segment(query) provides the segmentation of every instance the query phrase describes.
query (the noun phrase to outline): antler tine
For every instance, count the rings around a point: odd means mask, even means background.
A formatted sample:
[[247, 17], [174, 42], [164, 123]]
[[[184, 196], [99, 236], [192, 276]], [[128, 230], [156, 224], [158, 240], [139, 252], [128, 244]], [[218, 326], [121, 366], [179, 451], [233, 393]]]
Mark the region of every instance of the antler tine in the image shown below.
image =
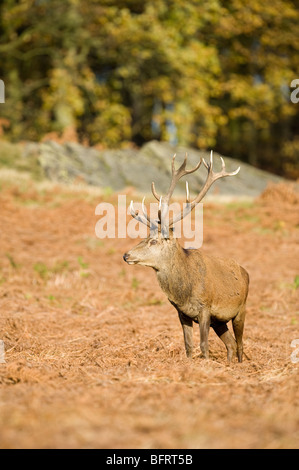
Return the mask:
[[142, 211], [144, 216], [148, 221], [151, 225], [151, 220], [149, 216], [147, 215], [147, 211], [144, 203], [145, 199], [145, 197], [144, 195], [142, 202]]
[[202, 162], [202, 160], [193, 168], [189, 170], [186, 170], [187, 158], [187, 152], [186, 152], [184, 160], [180, 167], [176, 170], [175, 168], [175, 164], [174, 163], [176, 155], [173, 156], [172, 161], [172, 178], [167, 195], [163, 198], [166, 203], [169, 204], [170, 199], [172, 195], [176, 185], [178, 183], [179, 179], [188, 174], [190, 174], [196, 171], [200, 166]]
[[221, 171], [217, 173], [213, 172], [213, 151], [211, 151], [210, 158], [210, 162], [207, 164], [203, 157], [202, 161], [204, 164], [208, 171], [207, 178], [205, 183], [202, 189], [196, 198], [191, 202], [189, 200], [189, 189], [187, 184], [186, 187], [186, 195], [187, 193], [186, 201], [187, 205], [184, 210], [175, 217], [173, 217], [169, 224], [170, 227], [180, 220], [186, 215], [191, 212], [194, 207], [201, 201], [211, 186], [217, 179], [228, 176], [233, 176], [239, 173], [240, 167], [236, 170], [232, 172], [226, 172], [224, 158], [220, 157], [222, 165]]
[[134, 207], [133, 206], [133, 200], [131, 200], [129, 208], [130, 209], [130, 213], [133, 218], [140, 219], [140, 217], [138, 211], [135, 211]]
[[143, 217], [139, 215], [139, 212], [134, 209], [133, 205], [133, 201], [132, 200], [129, 207], [131, 215], [131, 216], [137, 220], [138, 221], [146, 225], [150, 228], [156, 227], [156, 225], [150, 218], [147, 214], [147, 212], [144, 203], [145, 198], [144, 196], [142, 203], [142, 205]]
[[200, 160], [198, 164], [193, 168], [189, 170], [186, 170], [187, 158], [187, 152], [186, 152], [183, 163], [182, 164], [176, 172], [175, 172], [178, 178], [176, 179], [178, 180], [183, 176], [194, 172], [199, 168], [202, 162], [202, 160]]
[[[179, 168], [180, 169], [176, 170], [175, 169], [173, 165], [173, 169], [174, 171], [172, 172], [177, 174], [177, 175], [183, 172], [185, 173], [183, 174], [187, 174], [189, 171], [190, 170], [185, 170], [187, 162], [187, 153], [186, 151], [185, 156], [183, 162]], [[173, 157], [173, 161], [174, 163], [174, 159]], [[174, 158], [176, 156], [175, 154]]]
[[152, 192], [154, 196], [158, 201], [160, 200], [160, 196], [158, 194], [155, 189], [155, 185], [153, 181], [151, 187], [152, 188]]
[[200, 166], [202, 162], [202, 160], [200, 160], [198, 164], [192, 169], [188, 170], [185, 171], [185, 174], [190, 174], [194, 172], [199, 169]]
[[[157, 228], [160, 221], [160, 215], [157, 221], [157, 219], [154, 219], [154, 221], [148, 216], [146, 208], [144, 204], [145, 198], [145, 196], [142, 201], [142, 209], [144, 217], [146, 218], [150, 225], [149, 225], [151, 229], [153, 229]], [[159, 206], [159, 210], [161, 211], [161, 207], [162, 195], [160, 198]], [[159, 212], [158, 213], [159, 215]]]
[[158, 223], [161, 224], [162, 218], [162, 195], [159, 200], [158, 211]]
[[[160, 197], [155, 188], [155, 184], [153, 181], [151, 185], [152, 193], [157, 200], [160, 201], [160, 200], [162, 196], [161, 195]], [[174, 154], [172, 158], [172, 178], [173, 178], [176, 172], [175, 167], [175, 162], [176, 154]]]
[[226, 172], [225, 169], [225, 164], [224, 159], [220, 156], [222, 167], [221, 171], [216, 173], [213, 170], [213, 151], [211, 150], [210, 156], [210, 160], [209, 164], [206, 163], [204, 159], [203, 158], [203, 162], [207, 169], [208, 169], [208, 173], [206, 181], [203, 188], [202, 189], [197, 197], [193, 200], [191, 204], [193, 208], [197, 203], [201, 201], [206, 193], [210, 187], [217, 179], [228, 176], [232, 176], [236, 175], [239, 171], [240, 167], [236, 170], [232, 172]]
[[[200, 166], [202, 162], [202, 158], [199, 162], [195, 167], [189, 170], [186, 170], [187, 158], [187, 152], [186, 152], [183, 163], [181, 165], [176, 171], [175, 166], [175, 162], [176, 154], [173, 155], [172, 160], [172, 177], [170, 185], [167, 194], [163, 197], [163, 201], [167, 204], [169, 204], [170, 199], [172, 195], [176, 185], [180, 178], [188, 174], [190, 174], [196, 171]], [[155, 184], [156, 183], [152, 182], [151, 189], [152, 189], [152, 193], [157, 200], [160, 201], [161, 197], [157, 192], [155, 188]]]
[[130, 213], [133, 218], [137, 218], [138, 216], [138, 212], [136, 212], [133, 206], [133, 200], [131, 200], [129, 208], [130, 209]]
[[240, 170], [240, 165], [235, 171], [231, 172], [226, 172], [225, 169], [225, 164], [224, 160], [220, 155], [220, 157], [222, 164], [222, 171], [217, 174], [214, 175], [218, 177], [215, 179], [217, 179], [224, 176], [233, 176], [237, 174]]
[[[213, 151], [211, 150], [210, 157], [210, 161], [208, 165], [203, 157], [202, 159], [205, 166], [208, 170], [209, 171], [211, 171], [213, 167]], [[224, 162], [222, 158], [221, 156], [222, 161]]]
[[191, 202], [189, 200], [189, 192], [188, 181], [186, 181], [186, 203], [187, 203]]
[[175, 163], [176, 153], [175, 153], [172, 158], [172, 174], [173, 176], [176, 170], [175, 169]]
[[228, 174], [228, 176], [233, 176], [239, 173], [241, 167], [239, 166], [235, 171]]
[[220, 157], [222, 164], [222, 171], [226, 170], [225, 169], [225, 164], [224, 160], [222, 156], [220, 156]]

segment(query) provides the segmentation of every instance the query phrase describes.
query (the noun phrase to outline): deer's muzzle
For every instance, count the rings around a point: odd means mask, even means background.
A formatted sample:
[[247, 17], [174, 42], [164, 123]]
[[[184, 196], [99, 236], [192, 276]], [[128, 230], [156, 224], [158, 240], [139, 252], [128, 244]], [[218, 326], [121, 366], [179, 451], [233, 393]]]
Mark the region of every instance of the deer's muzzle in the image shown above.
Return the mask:
[[123, 256], [124, 261], [128, 263], [129, 264], [135, 264], [138, 262], [135, 260], [130, 259], [130, 255], [131, 257], [130, 253], [125, 253]]

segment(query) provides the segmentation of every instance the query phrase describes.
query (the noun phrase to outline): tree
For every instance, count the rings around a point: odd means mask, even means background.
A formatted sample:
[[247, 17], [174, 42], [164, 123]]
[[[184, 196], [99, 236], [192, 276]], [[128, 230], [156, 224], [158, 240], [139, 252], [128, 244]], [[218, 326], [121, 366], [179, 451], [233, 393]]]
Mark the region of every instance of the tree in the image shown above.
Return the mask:
[[296, 39], [298, 24], [298, 13], [294, 2], [286, 0], [253, 0], [249, 2], [242, 0], [233, 0], [224, 2], [221, 15], [214, 31], [221, 64], [221, 85], [223, 92], [221, 99], [221, 107], [228, 119], [227, 127], [219, 127], [218, 146], [225, 153], [233, 154], [254, 164], [281, 173], [290, 174], [294, 170], [299, 154], [291, 151], [293, 141], [295, 145], [294, 134], [295, 126], [298, 131], [298, 108], [290, 100], [290, 84], [298, 71], [299, 57]]
[[6, 103], [1, 105], [2, 117], [9, 123], [5, 132], [5, 137], [14, 140], [37, 140], [50, 132], [62, 133], [66, 128], [74, 128], [79, 139], [93, 145], [99, 143], [104, 146], [115, 147], [133, 142], [138, 145], [154, 138], [202, 148], [212, 147], [222, 153], [238, 157], [259, 166], [296, 177], [296, 162], [298, 158], [298, 106], [290, 101], [290, 83], [296, 77], [299, 59], [296, 45], [298, 16], [294, 0], [232, 0], [207, 2], [203, 0], [89, 0], [41, 1], [31, 0], [4, 0], [0, 7], [0, 76], [6, 83]]

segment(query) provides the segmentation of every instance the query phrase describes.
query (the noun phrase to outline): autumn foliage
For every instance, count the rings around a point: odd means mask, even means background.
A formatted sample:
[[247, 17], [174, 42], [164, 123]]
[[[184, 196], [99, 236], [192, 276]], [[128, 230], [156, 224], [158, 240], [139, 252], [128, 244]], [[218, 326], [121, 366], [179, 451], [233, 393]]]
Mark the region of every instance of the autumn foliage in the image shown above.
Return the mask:
[[291, 177], [298, 177], [298, 113], [299, 105], [290, 101], [291, 85], [298, 72], [298, 11], [293, 0], [231, 0], [227, 1], [179, 0], [109, 0], [21, 1], [4, 0], [0, 7], [0, 76], [6, 84], [6, 103], [1, 105], [2, 138], [17, 140], [38, 140], [51, 133], [62, 134], [71, 128], [78, 140], [87, 144], [114, 147], [135, 144], [139, 145], [151, 139], [165, 140], [199, 148], [213, 148], [223, 154], [234, 156], [266, 169]]

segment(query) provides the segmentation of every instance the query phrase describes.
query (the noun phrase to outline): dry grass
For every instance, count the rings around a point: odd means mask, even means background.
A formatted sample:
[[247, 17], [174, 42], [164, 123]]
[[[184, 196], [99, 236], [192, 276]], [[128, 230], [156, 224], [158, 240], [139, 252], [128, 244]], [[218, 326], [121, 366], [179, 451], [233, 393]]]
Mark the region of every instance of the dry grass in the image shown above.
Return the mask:
[[[0, 312], [0, 339], [4, 341], [6, 363], [0, 365], [0, 448], [297, 448], [299, 443], [298, 376], [299, 365], [291, 362], [291, 340], [299, 338], [298, 293], [296, 277], [299, 273], [298, 258], [298, 202], [283, 197], [262, 197], [253, 204], [206, 205], [204, 211], [204, 250], [235, 258], [249, 271], [251, 281], [244, 341], [246, 353], [251, 359], [228, 366], [224, 347], [212, 331], [210, 335], [211, 361], [202, 360], [198, 347], [191, 362], [185, 358], [182, 333], [176, 313], [158, 287], [154, 272], [149, 269], [125, 264], [121, 255], [136, 242], [128, 239], [98, 241], [93, 233], [97, 218], [93, 213], [100, 199], [93, 194], [50, 187], [42, 190], [34, 187], [21, 190], [13, 185], [4, 186], [0, 194]], [[195, 338], [199, 344], [199, 333], [196, 328]]]

